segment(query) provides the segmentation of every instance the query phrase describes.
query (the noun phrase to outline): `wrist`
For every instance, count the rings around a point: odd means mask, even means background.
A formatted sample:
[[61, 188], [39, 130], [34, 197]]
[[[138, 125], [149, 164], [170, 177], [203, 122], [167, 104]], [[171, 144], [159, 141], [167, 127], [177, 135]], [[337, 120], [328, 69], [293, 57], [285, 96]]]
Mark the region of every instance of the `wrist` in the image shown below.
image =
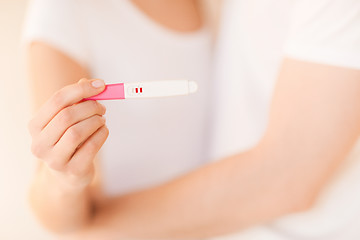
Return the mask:
[[53, 190], [56, 190], [59, 194], [64, 195], [71, 195], [84, 193], [87, 189], [90, 181], [88, 180], [77, 178], [66, 173], [61, 172], [51, 169], [44, 164], [44, 166], [41, 171], [41, 176], [43, 179], [43, 181], [47, 182], [49, 186], [51, 186]]

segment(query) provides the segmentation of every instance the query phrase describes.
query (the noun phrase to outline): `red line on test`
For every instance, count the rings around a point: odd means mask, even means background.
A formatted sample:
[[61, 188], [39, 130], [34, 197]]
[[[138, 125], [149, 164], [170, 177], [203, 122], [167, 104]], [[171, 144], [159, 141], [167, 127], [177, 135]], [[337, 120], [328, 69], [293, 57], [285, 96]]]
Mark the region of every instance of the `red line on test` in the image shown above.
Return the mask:
[[140, 93], [142, 93], [142, 88], [140, 88]]
[[138, 88], [135, 88], [135, 92], [138, 93]]

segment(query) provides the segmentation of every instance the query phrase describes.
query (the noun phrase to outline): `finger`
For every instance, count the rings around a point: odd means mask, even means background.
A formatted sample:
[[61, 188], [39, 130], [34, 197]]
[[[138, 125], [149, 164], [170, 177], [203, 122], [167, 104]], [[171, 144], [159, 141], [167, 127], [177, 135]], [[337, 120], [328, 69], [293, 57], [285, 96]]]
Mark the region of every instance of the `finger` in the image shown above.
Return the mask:
[[92, 116], [97, 115], [104, 115], [107, 109], [101, 104], [96, 101], [86, 101], [76, 104], [75, 104], [60, 111], [49, 123], [42, 131], [40, 134], [40, 138], [44, 139], [44, 144], [48, 146], [52, 146], [58, 142], [61, 137], [65, 132], [68, 128], [75, 124]]
[[95, 79], [90, 80], [86, 79], [81, 79], [78, 83], [66, 86], [55, 93], [40, 109], [37, 115], [32, 121], [32, 131], [41, 131], [50, 121], [54, 116], [64, 108], [76, 103], [80, 101], [85, 98], [91, 97], [100, 93], [105, 89], [105, 84], [103, 80]]
[[35, 137], [32, 142], [31, 145], [31, 151], [34, 156], [40, 159], [42, 159], [46, 157], [51, 151], [52, 148], [44, 143], [45, 142], [47, 142], [43, 140], [45, 139], [40, 139], [39, 137]]
[[105, 125], [97, 130], [94, 134], [85, 141], [72, 157], [67, 166], [68, 170], [75, 176], [84, 176], [91, 171], [92, 166], [93, 166], [92, 162], [98, 152], [101, 148], [105, 142], [109, 134], [109, 130]]
[[67, 129], [64, 134], [53, 148], [53, 152], [52, 153], [55, 157], [51, 159], [48, 165], [52, 168], [56, 170], [62, 170], [63, 168], [71, 158], [81, 143], [85, 142], [89, 137], [105, 124], [105, 119], [103, 116], [95, 115], [74, 125]]

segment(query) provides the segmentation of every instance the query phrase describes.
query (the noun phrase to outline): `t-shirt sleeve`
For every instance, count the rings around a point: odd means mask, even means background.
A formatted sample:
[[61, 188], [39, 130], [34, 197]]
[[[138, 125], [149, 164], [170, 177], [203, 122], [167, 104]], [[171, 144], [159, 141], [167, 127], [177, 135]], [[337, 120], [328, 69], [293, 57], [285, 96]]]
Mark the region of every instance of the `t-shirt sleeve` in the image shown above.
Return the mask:
[[297, 59], [345, 67], [360, 69], [360, 0], [297, 0], [293, 8], [289, 34], [284, 49], [285, 55]]
[[23, 38], [23, 43], [28, 44], [35, 41], [41, 41], [59, 50], [82, 65], [86, 67], [88, 62], [88, 50], [86, 42], [86, 34], [82, 9], [81, 8], [81, 2], [78, 0], [32, 0], [30, 3], [24, 25]]

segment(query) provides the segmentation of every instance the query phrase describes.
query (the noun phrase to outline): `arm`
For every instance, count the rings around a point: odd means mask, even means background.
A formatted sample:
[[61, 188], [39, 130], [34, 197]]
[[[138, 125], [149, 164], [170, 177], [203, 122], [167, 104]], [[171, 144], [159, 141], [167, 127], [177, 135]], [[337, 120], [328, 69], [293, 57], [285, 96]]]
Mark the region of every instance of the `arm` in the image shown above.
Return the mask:
[[92, 223], [80, 234], [82, 239], [118, 239], [121, 235], [125, 239], [186, 239], [210, 237], [235, 232], [253, 225], [263, 223], [284, 215], [306, 210], [311, 207], [322, 188], [346, 157], [360, 133], [360, 71], [349, 69], [299, 61], [285, 58], [279, 77], [272, 103], [269, 125], [263, 138], [257, 146], [247, 152], [232, 156], [202, 168], [174, 181], [152, 189], [118, 198], [97, 213]]
[[86, 70], [68, 57], [43, 43], [33, 43], [29, 48], [29, 72], [34, 100], [34, 107], [37, 112], [28, 126], [33, 139], [32, 150], [37, 159], [38, 167], [30, 191], [30, 199], [31, 205], [39, 219], [47, 228], [60, 233], [72, 231], [87, 223], [92, 213], [93, 203], [90, 196], [89, 185], [93, 177], [93, 158], [107, 137], [107, 130], [100, 115], [104, 114], [104, 108], [97, 103], [86, 102], [75, 104], [86, 95], [90, 96], [101, 92], [103, 88], [95, 89], [90, 88], [89, 81], [83, 80], [76, 84], [78, 80], [89, 75]]

